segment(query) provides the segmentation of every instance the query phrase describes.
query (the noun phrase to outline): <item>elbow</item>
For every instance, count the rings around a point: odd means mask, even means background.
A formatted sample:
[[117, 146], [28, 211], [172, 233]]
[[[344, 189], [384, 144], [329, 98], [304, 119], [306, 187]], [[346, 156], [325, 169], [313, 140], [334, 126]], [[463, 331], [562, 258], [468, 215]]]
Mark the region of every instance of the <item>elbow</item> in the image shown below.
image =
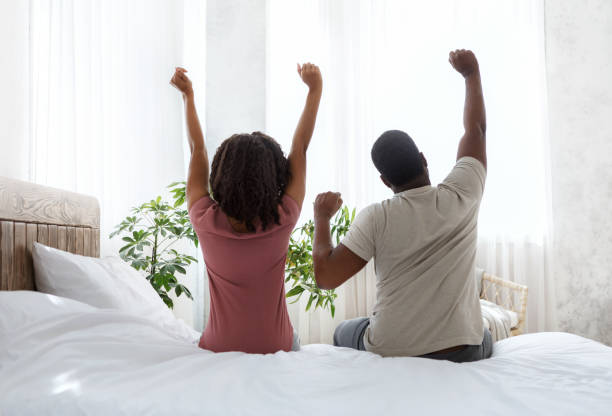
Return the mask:
[[324, 290], [331, 290], [336, 288], [337, 286], [333, 284], [324, 276], [315, 272], [315, 280], [317, 284], [317, 287]]
[[484, 122], [473, 123], [466, 125], [465, 132], [466, 136], [468, 136], [474, 139], [478, 139], [484, 142], [486, 139], [486, 122], [482, 121]]
[[477, 118], [473, 123], [473, 128], [483, 140], [486, 134], [486, 126], [487, 128], [486, 121], [486, 116], [483, 114], [482, 116]]
[[330, 274], [323, 263], [325, 262], [315, 258], [313, 260], [314, 277], [317, 285], [320, 289], [327, 290], [335, 289], [338, 286], [334, 284], [332, 279], [330, 278]]
[[300, 143], [298, 144], [293, 144], [291, 148], [290, 153], [288, 158], [291, 159], [299, 158], [305, 160], [306, 160], [306, 158], [308, 146], [307, 144]]

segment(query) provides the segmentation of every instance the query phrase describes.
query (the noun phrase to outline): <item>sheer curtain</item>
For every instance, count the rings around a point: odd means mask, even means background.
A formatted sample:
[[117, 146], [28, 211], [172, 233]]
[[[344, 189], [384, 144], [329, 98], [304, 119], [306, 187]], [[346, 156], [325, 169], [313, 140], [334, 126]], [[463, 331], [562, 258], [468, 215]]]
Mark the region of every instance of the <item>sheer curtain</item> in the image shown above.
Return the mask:
[[[30, 5], [30, 179], [39, 183], [96, 196], [101, 203], [101, 255], [117, 254], [121, 240], [107, 240], [111, 230], [129, 211], [130, 207], [164, 193], [167, 184], [185, 177], [183, 117], [180, 96], [168, 83], [176, 65], [191, 65], [195, 85], [203, 86], [205, 38], [201, 33], [205, 24], [205, 5], [200, 1], [146, 0], [31, 0]], [[183, 304], [185, 318], [191, 322], [191, 304]], [[203, 100], [197, 100], [203, 115]]]
[[[493, 273], [529, 286], [528, 330], [533, 331], [555, 328], [549, 259], [550, 229], [545, 89], [543, 5], [541, 1], [513, 0], [490, 2], [486, 0], [417, 2], [393, 0], [285, 1], [271, 0], [268, 5], [268, 41], [267, 130], [287, 149], [298, 114], [287, 110], [300, 108], [305, 93], [292, 72], [295, 63], [307, 60], [321, 64], [324, 80], [324, 91], [319, 120], [309, 155], [308, 202], [318, 193], [329, 190], [341, 191], [346, 204], [359, 210], [370, 203], [390, 197], [391, 193], [381, 182], [369, 156], [372, 143], [386, 129], [402, 129], [410, 134], [427, 158], [433, 183], [441, 181], [453, 166], [462, 129], [464, 82], [447, 62], [448, 52], [456, 47], [473, 49], [480, 61], [488, 120], [488, 178], [480, 215], [478, 265]], [[366, 269], [339, 289], [336, 318], [332, 320], [328, 312], [305, 313], [303, 303], [289, 308], [292, 320], [304, 342], [330, 342], [335, 325], [342, 320], [370, 313], [375, 297], [375, 277], [371, 263]], [[302, 221], [312, 217], [311, 205], [305, 203]]]

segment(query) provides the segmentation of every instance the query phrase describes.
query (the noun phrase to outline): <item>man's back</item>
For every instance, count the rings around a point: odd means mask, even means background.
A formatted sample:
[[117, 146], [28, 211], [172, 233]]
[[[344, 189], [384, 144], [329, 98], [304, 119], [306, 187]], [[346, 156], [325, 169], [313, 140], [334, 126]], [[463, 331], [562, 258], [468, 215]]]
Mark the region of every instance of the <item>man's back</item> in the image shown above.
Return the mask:
[[368, 207], [359, 214], [342, 244], [366, 261], [374, 256], [377, 279], [377, 302], [364, 337], [365, 349], [385, 356], [416, 356], [460, 345], [476, 345], [482, 342], [483, 328], [476, 284], [473, 274], [477, 235], [477, 217], [486, 175], [485, 167], [476, 158], [464, 157], [459, 160], [449, 175], [438, 187], [426, 186], [399, 192], [392, 198]]
[[464, 133], [459, 142], [456, 165], [447, 178], [436, 188], [431, 188], [427, 160], [408, 134], [399, 130], [387, 130], [372, 144], [371, 157], [383, 183], [395, 193], [394, 198], [368, 207], [359, 214], [342, 243], [333, 248], [330, 231], [330, 219], [342, 204], [341, 194], [330, 192], [319, 194], [314, 203], [314, 223], [313, 264], [317, 285], [324, 289], [334, 289], [356, 274], [374, 256], [377, 275], [377, 303], [371, 318], [358, 317], [342, 322], [334, 331], [334, 345], [372, 351], [386, 356], [416, 356], [460, 362], [474, 361], [490, 357], [493, 353], [490, 332], [483, 328], [476, 285], [472, 278], [476, 247], [478, 210], [484, 187], [487, 163], [486, 148], [486, 118], [479, 66], [474, 53], [468, 50], [458, 49], [449, 53], [449, 64], [464, 77], [466, 90], [463, 117]]

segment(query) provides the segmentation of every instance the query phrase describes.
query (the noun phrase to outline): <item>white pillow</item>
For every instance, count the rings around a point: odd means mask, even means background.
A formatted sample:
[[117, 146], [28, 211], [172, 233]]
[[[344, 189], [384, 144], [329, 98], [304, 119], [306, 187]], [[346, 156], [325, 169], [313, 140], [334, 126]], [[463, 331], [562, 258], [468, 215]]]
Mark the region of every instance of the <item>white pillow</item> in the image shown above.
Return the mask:
[[38, 291], [78, 300], [96, 307], [132, 311], [153, 306], [168, 311], [162, 300], [151, 286], [141, 274], [119, 258], [109, 257], [102, 259], [82, 256], [55, 249], [38, 243], [34, 243], [33, 256], [36, 285]]
[[96, 310], [96, 308], [90, 305], [70, 299], [59, 297], [53, 295], [31, 291], [0, 291], [0, 333], [12, 330], [16, 328], [21, 328], [30, 323], [67, 313], [88, 313]]
[[198, 334], [181, 320], [176, 319], [144, 276], [118, 257], [108, 257], [102, 259], [82, 256], [55, 249], [38, 243], [34, 243], [33, 256], [36, 286], [38, 291], [72, 299], [100, 308], [114, 309], [152, 319], [174, 334], [191, 339]]

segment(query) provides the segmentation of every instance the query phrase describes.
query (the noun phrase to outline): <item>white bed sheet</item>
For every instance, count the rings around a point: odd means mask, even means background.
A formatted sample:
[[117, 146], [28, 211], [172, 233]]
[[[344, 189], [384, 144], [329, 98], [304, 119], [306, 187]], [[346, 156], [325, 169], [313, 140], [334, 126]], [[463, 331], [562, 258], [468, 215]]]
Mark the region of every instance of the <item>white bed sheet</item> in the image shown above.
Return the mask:
[[234, 353], [216, 354], [199, 349], [195, 343], [168, 334], [146, 319], [107, 310], [91, 310], [53, 315], [27, 324], [20, 329], [0, 332], [0, 415], [192, 415], [320, 415], [493, 414], [575, 414], [612, 415], [612, 348], [581, 337], [564, 333], [541, 333], [510, 338], [495, 344], [493, 358], [479, 362], [462, 364], [416, 358], [383, 358], [375, 354], [323, 345], [306, 345], [298, 352], [257, 355]]

